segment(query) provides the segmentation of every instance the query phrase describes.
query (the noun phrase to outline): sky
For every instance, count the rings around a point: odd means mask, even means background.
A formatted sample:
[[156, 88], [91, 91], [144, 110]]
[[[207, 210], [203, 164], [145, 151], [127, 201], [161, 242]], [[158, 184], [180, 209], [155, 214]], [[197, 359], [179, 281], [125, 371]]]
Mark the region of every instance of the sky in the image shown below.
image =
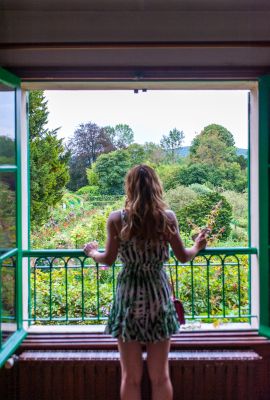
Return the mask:
[[10, 138], [14, 139], [15, 137], [15, 120], [14, 116], [15, 108], [15, 95], [14, 91], [0, 91], [0, 135], [7, 136]]
[[185, 136], [183, 147], [191, 144], [193, 138], [202, 131], [204, 127], [212, 123], [223, 125], [232, 133], [235, 139], [236, 146], [240, 148], [248, 148], [248, 106], [247, 101], [248, 91], [240, 90], [149, 90], [145, 93], [140, 91], [137, 95], [131, 90], [113, 90], [64, 91], [44, 91], [48, 102], [49, 115], [48, 128], [53, 129], [60, 127], [58, 135], [66, 140], [71, 137], [80, 123], [92, 122], [100, 126], [114, 126], [118, 124], [128, 124], [133, 130], [136, 143], [154, 142], [158, 144], [163, 134], [167, 135], [169, 131], [175, 128], [184, 132]]

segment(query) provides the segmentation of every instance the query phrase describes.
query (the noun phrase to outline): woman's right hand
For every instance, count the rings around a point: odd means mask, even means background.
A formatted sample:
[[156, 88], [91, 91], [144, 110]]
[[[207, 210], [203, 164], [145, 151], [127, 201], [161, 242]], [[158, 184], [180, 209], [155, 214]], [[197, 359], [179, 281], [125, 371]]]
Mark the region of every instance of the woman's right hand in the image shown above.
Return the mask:
[[207, 244], [207, 240], [208, 230], [204, 229], [198, 234], [198, 235], [195, 240], [195, 244], [199, 251], [204, 249], [205, 248]]

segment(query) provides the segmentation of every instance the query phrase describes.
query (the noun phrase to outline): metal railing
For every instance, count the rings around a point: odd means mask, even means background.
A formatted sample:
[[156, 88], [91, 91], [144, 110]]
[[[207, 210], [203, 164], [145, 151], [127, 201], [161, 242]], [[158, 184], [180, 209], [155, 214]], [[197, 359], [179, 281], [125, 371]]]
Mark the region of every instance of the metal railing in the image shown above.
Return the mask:
[[[33, 250], [24, 252], [24, 257], [29, 257], [30, 279], [29, 312], [29, 321], [33, 324], [51, 325], [66, 324], [92, 324], [102, 323], [106, 321], [115, 292], [117, 281], [117, 275], [122, 267], [121, 263], [117, 262], [111, 267], [95, 263], [80, 250]], [[251, 312], [251, 269], [250, 256], [258, 251], [253, 248], [214, 248], [204, 250], [191, 262], [184, 264], [175, 259], [172, 253], [169, 261], [164, 265], [165, 269], [171, 268], [177, 296], [183, 302], [187, 320], [199, 320], [203, 322], [213, 322], [221, 319], [227, 322], [250, 322], [252, 317]]]

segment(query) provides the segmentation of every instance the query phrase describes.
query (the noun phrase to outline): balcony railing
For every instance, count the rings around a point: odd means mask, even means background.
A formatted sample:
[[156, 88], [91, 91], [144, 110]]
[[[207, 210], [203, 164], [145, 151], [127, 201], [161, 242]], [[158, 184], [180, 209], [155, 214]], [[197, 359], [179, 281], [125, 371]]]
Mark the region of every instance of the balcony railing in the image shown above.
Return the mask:
[[[117, 262], [111, 267], [95, 263], [80, 250], [33, 250], [24, 252], [24, 256], [29, 258], [29, 282], [31, 290], [29, 298], [29, 321], [33, 324], [49, 325], [78, 324], [98, 324], [106, 321], [116, 288], [117, 275], [122, 267], [121, 263]], [[191, 262], [184, 264], [177, 261], [172, 253], [169, 262], [163, 266], [168, 271], [170, 267], [175, 285], [177, 297], [183, 301], [187, 320], [216, 323], [220, 320], [227, 322], [250, 322], [251, 318], [256, 316], [251, 315], [251, 265], [250, 258], [251, 254], [256, 254], [256, 248], [213, 248], [204, 250]]]

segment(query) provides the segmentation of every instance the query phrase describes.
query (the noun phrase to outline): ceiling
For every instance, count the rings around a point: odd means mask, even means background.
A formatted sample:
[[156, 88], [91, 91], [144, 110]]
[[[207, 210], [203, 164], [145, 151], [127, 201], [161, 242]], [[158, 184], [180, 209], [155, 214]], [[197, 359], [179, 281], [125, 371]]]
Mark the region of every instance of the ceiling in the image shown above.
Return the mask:
[[253, 78], [270, 72], [270, 0], [264, 0], [131, 0], [0, 0], [0, 65], [12, 71], [27, 80], [123, 79], [166, 79]]

